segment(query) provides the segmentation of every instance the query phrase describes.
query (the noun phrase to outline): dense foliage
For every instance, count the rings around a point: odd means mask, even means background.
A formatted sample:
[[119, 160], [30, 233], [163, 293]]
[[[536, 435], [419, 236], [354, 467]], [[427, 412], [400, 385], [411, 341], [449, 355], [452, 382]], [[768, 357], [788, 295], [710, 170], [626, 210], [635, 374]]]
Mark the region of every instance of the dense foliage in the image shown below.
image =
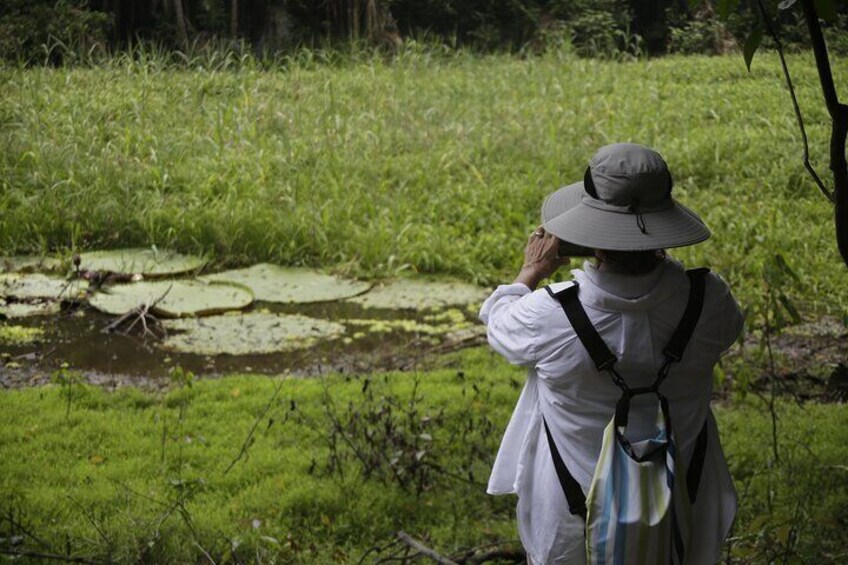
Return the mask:
[[[687, 1], [642, 2], [634, 0], [516, 0], [509, 2], [490, 0], [328, 0], [320, 3], [307, 0], [139, 0], [131, 2], [112, 0], [3, 0], [0, 4], [0, 59], [58, 64], [98, 50], [124, 48], [143, 39], [171, 48], [184, 50], [188, 45], [236, 43], [256, 53], [276, 53], [300, 46], [359, 41], [387, 50], [396, 50], [404, 39], [427, 37], [432, 41], [484, 50], [540, 51], [567, 43], [583, 55], [662, 53], [716, 53], [735, 48], [735, 37], [743, 37], [752, 29], [754, 16], [745, 1], [727, 21], [718, 20], [716, 2], [701, 2], [693, 9]], [[790, 45], [806, 44], [808, 37], [795, 12], [779, 15], [785, 40]], [[844, 30], [848, 29], [848, 7], [842, 2], [841, 13], [829, 37], [835, 50], [848, 51]]]

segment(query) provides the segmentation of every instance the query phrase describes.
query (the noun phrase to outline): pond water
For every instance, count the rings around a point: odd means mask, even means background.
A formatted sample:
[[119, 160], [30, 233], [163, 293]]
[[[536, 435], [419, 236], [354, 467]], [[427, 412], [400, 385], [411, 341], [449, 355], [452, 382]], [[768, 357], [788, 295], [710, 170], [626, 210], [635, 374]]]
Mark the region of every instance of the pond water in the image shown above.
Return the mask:
[[[0, 344], [7, 366], [0, 368], [0, 385], [18, 386], [46, 381], [63, 363], [86, 374], [94, 382], [110, 376], [126, 382], [167, 380], [172, 368], [178, 366], [202, 376], [209, 376], [237, 372], [308, 375], [337, 371], [345, 372], [410, 367], [428, 353], [481, 343], [484, 335], [471, 308], [451, 309], [454, 322], [434, 324], [430, 312], [365, 308], [355, 303], [339, 301], [314, 304], [278, 304], [257, 302], [244, 312], [265, 311], [282, 314], [296, 314], [345, 324], [346, 330], [342, 336], [288, 352], [242, 355], [201, 355], [165, 350], [157, 341], [119, 333], [106, 333], [102, 330], [116, 319], [87, 306], [67, 307], [57, 315], [15, 319], [16, 325], [43, 329], [44, 334], [38, 342], [18, 345]], [[410, 330], [388, 329], [373, 331], [373, 322], [404, 322]], [[372, 328], [363, 327], [361, 322], [347, 325], [348, 320], [372, 320]], [[418, 325], [425, 330], [438, 327], [440, 332], [416, 331]]]
[[[198, 276], [205, 265], [203, 259], [153, 247], [95, 251], [75, 256], [71, 264], [49, 257], [21, 256], [0, 258], [0, 320], [9, 317], [0, 328], [0, 386], [22, 386], [48, 381], [52, 373], [64, 366], [83, 373], [90, 382], [165, 382], [176, 366], [203, 376], [240, 372], [275, 374], [319, 374], [331, 371], [361, 371], [412, 366], [429, 353], [479, 343], [484, 332], [475, 319], [478, 305], [486, 295], [485, 289], [464, 283], [411, 277], [375, 282], [356, 281], [304, 268], [293, 268], [263, 263], [244, 268]], [[30, 315], [29, 309], [50, 307], [50, 315]], [[145, 321], [156, 332], [143, 331]], [[152, 317], [139, 317], [140, 308]], [[30, 330], [36, 339], [26, 339]]]

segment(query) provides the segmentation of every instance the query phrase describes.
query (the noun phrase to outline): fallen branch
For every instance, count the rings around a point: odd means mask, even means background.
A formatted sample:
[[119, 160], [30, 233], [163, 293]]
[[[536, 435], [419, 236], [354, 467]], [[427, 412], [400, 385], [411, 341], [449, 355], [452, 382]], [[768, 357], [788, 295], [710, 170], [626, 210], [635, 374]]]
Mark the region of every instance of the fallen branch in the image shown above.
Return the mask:
[[400, 531], [396, 533], [397, 538], [414, 550], [423, 555], [432, 559], [441, 565], [459, 565], [458, 563], [448, 558], [443, 556], [426, 546], [421, 542], [413, 538], [404, 532]]
[[[152, 302], [142, 304], [120, 316], [101, 330], [104, 333], [120, 332], [125, 335], [130, 335], [134, 327], [140, 322], [142, 327], [142, 338], [150, 337], [155, 340], [160, 340], [167, 337], [167, 332], [159, 320], [152, 312], [155, 308], [168, 294], [172, 288], [172, 284], [164, 293]], [[120, 327], [126, 323], [131, 318], [133, 321], [126, 330], [121, 331]], [[153, 327], [158, 328], [160, 335], [150, 329]]]
[[525, 563], [527, 558], [526, 554], [523, 550], [513, 549], [505, 549], [495, 549], [488, 552], [473, 555], [463, 560], [457, 562], [463, 565], [477, 565], [489, 562], [495, 560], [510, 560], [516, 563]]

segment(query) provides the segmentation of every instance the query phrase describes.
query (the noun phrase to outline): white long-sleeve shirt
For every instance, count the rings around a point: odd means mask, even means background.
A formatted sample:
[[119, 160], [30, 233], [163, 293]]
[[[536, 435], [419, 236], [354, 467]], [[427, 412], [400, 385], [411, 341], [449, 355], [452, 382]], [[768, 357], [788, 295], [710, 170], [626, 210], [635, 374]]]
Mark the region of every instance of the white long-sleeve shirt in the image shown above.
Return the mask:
[[[601, 447], [603, 433], [621, 393], [606, 372], [598, 372], [558, 302], [543, 289], [532, 292], [523, 284], [500, 285], [484, 303], [479, 318], [487, 325], [489, 345], [511, 363], [528, 367], [528, 378], [506, 430], [488, 483], [489, 494], [519, 494], [517, 514], [521, 539], [533, 564], [563, 563], [579, 565], [585, 563], [583, 519], [571, 515], [555, 471], [542, 424], [543, 414], [569, 471], [587, 494]], [[704, 308], [681, 362], [675, 363], [660, 390], [668, 399], [679, 451], [688, 463], [698, 433], [706, 419], [708, 426], [708, 443], [700, 486], [693, 510], [693, 535], [687, 555], [689, 564], [714, 564], [719, 558], [723, 542], [736, 513], [736, 494], [720, 445], [716, 425], [709, 408], [713, 368], [722, 353], [730, 347], [741, 331], [743, 317], [727, 286], [715, 273], [707, 275]], [[571, 273], [580, 286], [579, 298], [595, 328], [618, 359], [616, 368], [631, 388], [651, 385], [664, 359], [662, 352], [679, 322], [688, 299], [689, 282], [681, 264], [669, 258], [650, 273], [636, 276], [600, 271], [589, 263]], [[642, 394], [632, 400], [627, 435], [633, 442], [654, 435], [657, 397]], [[565, 281], [551, 286], [555, 293], [573, 283]]]

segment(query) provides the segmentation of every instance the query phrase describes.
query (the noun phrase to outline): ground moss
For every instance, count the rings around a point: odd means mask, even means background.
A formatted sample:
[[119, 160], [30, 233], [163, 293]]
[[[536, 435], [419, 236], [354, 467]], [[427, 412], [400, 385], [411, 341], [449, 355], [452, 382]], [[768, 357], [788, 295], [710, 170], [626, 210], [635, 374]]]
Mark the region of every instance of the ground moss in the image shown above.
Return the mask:
[[[335, 376], [320, 380], [281, 379], [248, 375], [196, 381], [191, 387], [157, 395], [124, 388], [112, 393], [78, 384], [67, 419], [65, 389], [56, 385], [0, 393], [0, 485], [2, 510], [22, 512], [30, 528], [44, 539], [62, 546], [67, 535], [74, 554], [100, 558], [110, 551], [114, 560], [131, 561], [155, 554], [172, 562], [199, 559], [197, 541], [221, 557], [235, 540], [244, 552], [284, 561], [323, 562], [338, 559], [355, 563], [371, 546], [387, 541], [398, 528], [414, 533], [447, 553], [496, 539], [516, 539], [512, 499], [487, 497], [483, 484], [524, 375], [480, 348], [452, 356], [449, 368], [425, 372]], [[740, 494], [740, 510], [732, 550], [743, 562], [764, 549], [765, 539], [776, 553], [788, 546], [800, 556], [835, 555], [845, 547], [847, 484], [845, 477], [847, 413], [837, 405], [779, 403], [781, 463], [771, 461], [770, 418], [756, 399], [716, 408], [730, 465]], [[438, 462], [450, 469], [463, 468], [471, 450], [484, 453], [470, 465], [476, 475], [472, 483], [439, 477], [432, 487], [418, 494], [367, 476], [353, 458], [345, 459], [344, 476], [329, 471], [329, 400], [341, 415], [351, 406], [364, 411], [369, 405], [362, 389], [376, 390], [376, 403], [384, 396], [407, 400], [417, 391], [421, 414], [434, 418], [431, 449]], [[257, 427], [246, 455], [225, 473], [277, 386], [283, 387]], [[494, 429], [458, 436], [471, 420], [480, 424], [486, 416]], [[797, 523], [797, 535], [790, 544], [786, 523]], [[165, 511], [180, 499], [184, 505], [170, 514]], [[104, 531], [109, 543], [96, 531], [94, 523]]]

